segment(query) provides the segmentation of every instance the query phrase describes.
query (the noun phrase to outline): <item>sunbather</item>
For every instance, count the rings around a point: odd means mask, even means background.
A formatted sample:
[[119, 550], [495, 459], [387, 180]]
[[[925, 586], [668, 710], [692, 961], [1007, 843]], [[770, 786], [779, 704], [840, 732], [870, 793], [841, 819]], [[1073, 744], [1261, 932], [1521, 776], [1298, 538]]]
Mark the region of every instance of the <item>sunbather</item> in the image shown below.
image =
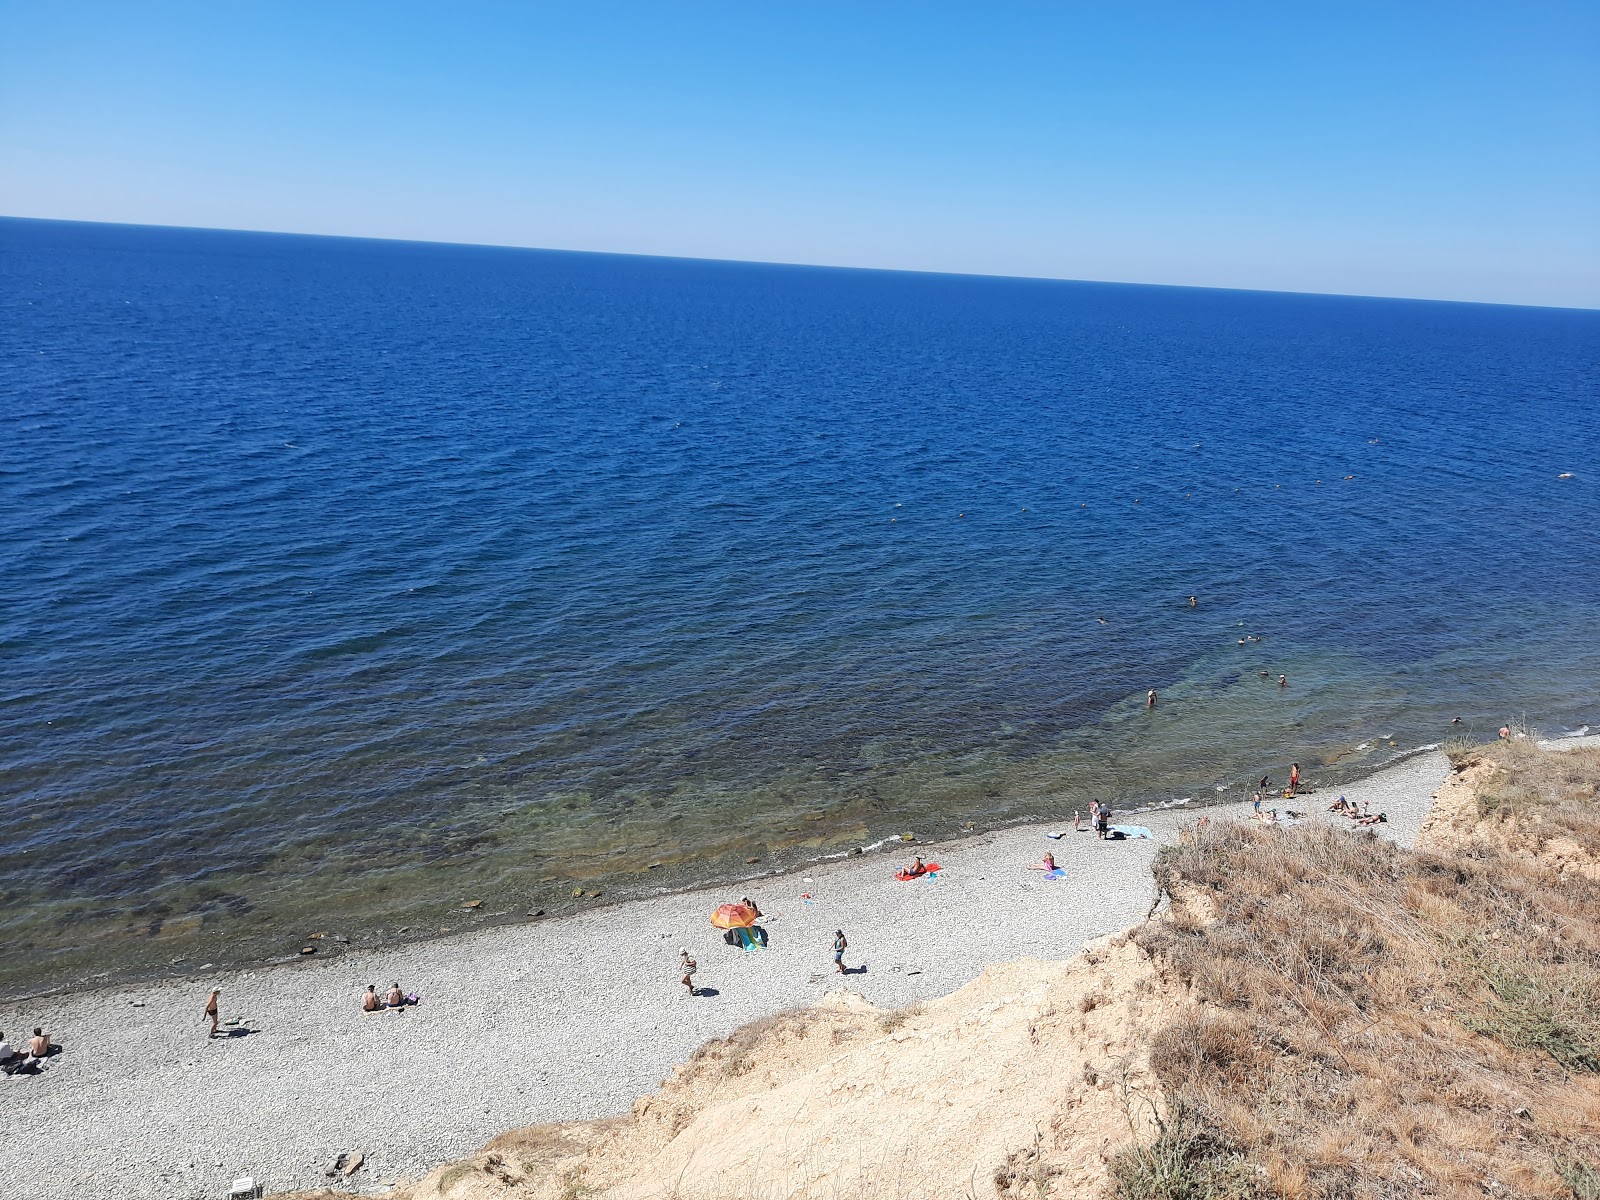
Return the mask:
[[1029, 865], [1028, 869], [1048, 872], [1052, 872], [1058, 869], [1052, 852], [1046, 852], [1042, 860], [1038, 863]]
[[373, 1012], [383, 1010], [384, 1004], [376, 993], [375, 985], [368, 985], [360, 1003], [364, 1012]]

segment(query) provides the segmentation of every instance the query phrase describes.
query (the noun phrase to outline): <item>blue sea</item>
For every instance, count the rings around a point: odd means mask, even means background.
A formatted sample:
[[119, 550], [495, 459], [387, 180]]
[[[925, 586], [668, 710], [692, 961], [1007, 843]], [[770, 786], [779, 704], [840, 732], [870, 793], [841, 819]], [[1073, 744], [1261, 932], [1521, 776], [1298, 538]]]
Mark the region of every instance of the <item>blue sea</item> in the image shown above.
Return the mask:
[[1241, 799], [1247, 782], [1297, 761], [1324, 788], [1424, 745], [1522, 720], [1556, 735], [1600, 720], [1600, 312], [901, 273], [208, 231], [0, 220], [0, 943], [0, 993], [293, 955], [314, 930], [369, 942], [436, 932], [600, 901], [816, 859], [909, 830], [927, 839], [1028, 817], [1062, 820], [1097, 796], [1124, 806]]

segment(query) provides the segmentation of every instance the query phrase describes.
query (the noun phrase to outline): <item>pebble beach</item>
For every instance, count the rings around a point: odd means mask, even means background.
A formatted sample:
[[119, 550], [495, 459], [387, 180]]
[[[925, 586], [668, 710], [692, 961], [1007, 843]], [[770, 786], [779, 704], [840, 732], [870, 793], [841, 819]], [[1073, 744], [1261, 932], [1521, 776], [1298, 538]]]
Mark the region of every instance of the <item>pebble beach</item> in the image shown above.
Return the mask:
[[[1117, 815], [1116, 820], [1148, 827], [1153, 837], [1105, 842], [1071, 828], [1023, 825], [936, 846], [904, 844], [799, 871], [410, 945], [227, 974], [43, 997], [0, 1007], [0, 1025], [13, 1039], [42, 1024], [64, 1048], [37, 1077], [0, 1079], [10, 1137], [0, 1143], [0, 1193], [42, 1200], [97, 1195], [174, 1200], [224, 1197], [233, 1179], [250, 1175], [270, 1193], [328, 1185], [325, 1169], [341, 1153], [361, 1151], [364, 1166], [339, 1187], [370, 1195], [466, 1153], [509, 1127], [622, 1113], [704, 1042], [761, 1016], [813, 1002], [831, 988], [846, 987], [887, 1008], [946, 995], [998, 961], [1072, 956], [1088, 939], [1138, 923], [1157, 899], [1149, 867], [1157, 849], [1198, 815], [1247, 816], [1249, 804]], [[1377, 833], [1410, 845], [1449, 766], [1442, 754], [1428, 751], [1353, 784], [1286, 803], [1324, 819], [1337, 792], [1390, 816]], [[743, 895], [754, 896], [766, 915], [770, 947], [753, 953], [727, 946], [707, 919], [714, 906]], [[361, 1013], [362, 989], [395, 982], [422, 995], [421, 1005], [399, 1012]], [[208, 1041], [202, 1010], [210, 986], [221, 986], [225, 1037]], [[943, 866], [936, 877], [898, 883], [892, 872], [917, 852]], [[691, 999], [678, 981], [678, 951], [685, 946], [699, 960], [702, 994]], [[833, 973], [830, 944], [838, 927], [849, 936], [846, 977]], [[1058, 880], [1026, 868], [1049, 850], [1065, 872]]]

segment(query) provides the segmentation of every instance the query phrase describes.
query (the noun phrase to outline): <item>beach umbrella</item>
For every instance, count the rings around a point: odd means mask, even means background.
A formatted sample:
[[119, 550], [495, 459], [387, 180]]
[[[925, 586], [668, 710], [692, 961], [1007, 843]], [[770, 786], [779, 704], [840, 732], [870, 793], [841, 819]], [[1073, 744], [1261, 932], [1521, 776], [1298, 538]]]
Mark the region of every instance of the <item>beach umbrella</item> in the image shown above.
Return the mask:
[[756, 913], [746, 905], [735, 903], [727, 903], [718, 907], [711, 916], [711, 923], [716, 927], [721, 929], [742, 928], [752, 926], [757, 918]]

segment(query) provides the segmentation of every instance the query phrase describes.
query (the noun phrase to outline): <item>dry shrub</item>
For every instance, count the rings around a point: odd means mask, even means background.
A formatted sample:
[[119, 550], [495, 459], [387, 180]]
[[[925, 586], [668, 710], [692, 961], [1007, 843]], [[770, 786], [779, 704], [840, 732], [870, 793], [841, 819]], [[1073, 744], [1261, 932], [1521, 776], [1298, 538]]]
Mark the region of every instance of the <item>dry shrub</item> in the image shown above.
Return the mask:
[[[1205, 894], [1212, 923], [1155, 922], [1142, 931], [1140, 941], [1172, 962], [1201, 1003], [1194, 1014], [1160, 1031], [1151, 1048], [1169, 1112], [1182, 1114], [1182, 1136], [1163, 1134], [1165, 1161], [1180, 1183], [1163, 1191], [1122, 1183], [1123, 1197], [1240, 1195], [1207, 1181], [1244, 1153], [1261, 1194], [1363, 1200], [1407, 1196], [1582, 1196], [1600, 1153], [1600, 883], [1559, 874], [1537, 858], [1483, 847], [1445, 856], [1405, 852], [1369, 834], [1315, 827], [1287, 831], [1216, 822], [1160, 855], [1154, 870], [1167, 893]], [[1556, 829], [1592, 852], [1600, 849], [1594, 785], [1600, 778], [1600, 755], [1538, 754], [1517, 749], [1494, 775], [1486, 813], [1516, 812], [1532, 838]]]

